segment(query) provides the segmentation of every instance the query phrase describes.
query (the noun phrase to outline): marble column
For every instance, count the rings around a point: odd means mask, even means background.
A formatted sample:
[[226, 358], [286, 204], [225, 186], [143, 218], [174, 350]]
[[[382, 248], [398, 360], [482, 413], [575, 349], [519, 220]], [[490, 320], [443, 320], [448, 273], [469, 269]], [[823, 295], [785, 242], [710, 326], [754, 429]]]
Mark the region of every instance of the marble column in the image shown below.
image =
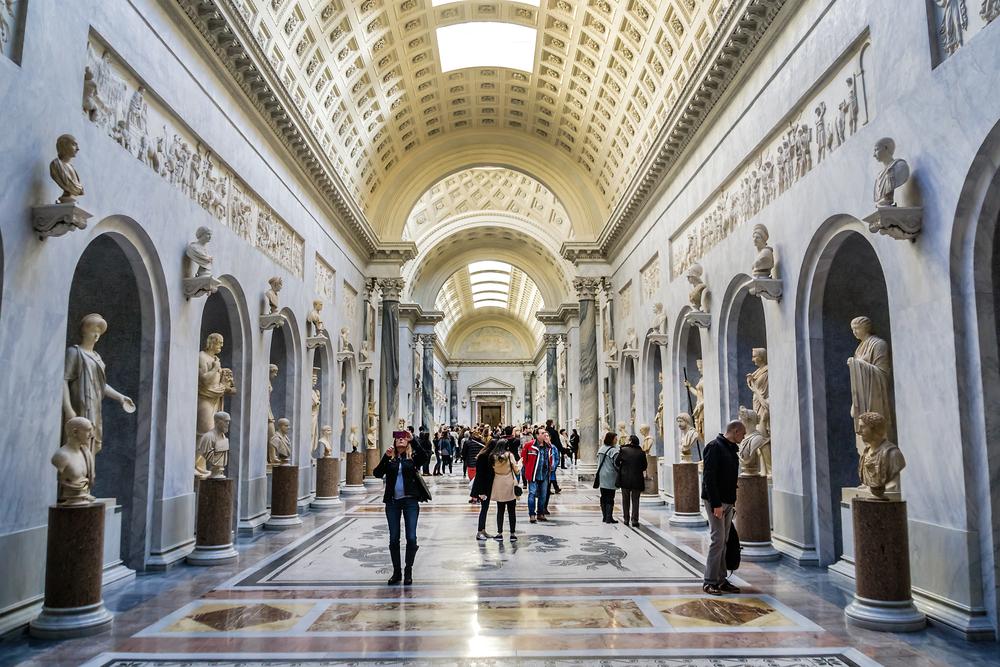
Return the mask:
[[579, 425], [580, 445], [579, 449], [580, 461], [578, 469], [579, 478], [583, 480], [593, 479], [597, 466], [597, 451], [599, 447], [599, 385], [596, 316], [596, 294], [602, 282], [602, 278], [592, 277], [578, 277], [573, 280], [579, 303], [579, 357], [580, 361], [579, 376], [579, 390], [580, 404]]
[[422, 390], [422, 399], [421, 422], [428, 432], [434, 433], [434, 345], [437, 337], [434, 333], [420, 335], [423, 347]]
[[386, 452], [392, 443], [392, 432], [397, 428], [398, 414], [400, 373], [399, 356], [399, 301], [405, 282], [400, 278], [379, 279], [377, 284], [382, 294], [382, 324], [379, 385], [379, 452]]
[[[608, 366], [609, 394], [610, 402], [608, 408], [610, 419], [609, 424], [613, 429], [617, 430], [616, 424], [619, 419], [617, 415], [617, 396], [616, 383], [618, 370]], [[606, 296], [608, 312], [608, 331], [606, 335], [607, 339], [616, 341], [614, 324], [615, 320], [615, 314], [612, 284], [610, 278], [605, 278], [601, 284]], [[636, 434], [635, 425], [629, 425], [629, 433]], [[620, 359], [621, 346], [616, 344], [620, 354], [615, 358]], [[622, 419], [627, 422], [624, 413]]]
[[552, 419], [555, 424], [558, 420], [558, 367], [557, 346], [560, 339], [560, 334], [544, 334], [544, 339], [546, 346], [546, 393], [545, 397], [546, 405], [546, 420]]
[[455, 425], [458, 421], [458, 372], [449, 372], [446, 374], [450, 384], [449, 393], [449, 426]]
[[532, 381], [534, 376], [534, 372], [523, 372], [524, 384], [524, 394], [523, 398], [524, 412], [523, 422], [531, 424], [532, 422], [533, 394], [532, 389]]

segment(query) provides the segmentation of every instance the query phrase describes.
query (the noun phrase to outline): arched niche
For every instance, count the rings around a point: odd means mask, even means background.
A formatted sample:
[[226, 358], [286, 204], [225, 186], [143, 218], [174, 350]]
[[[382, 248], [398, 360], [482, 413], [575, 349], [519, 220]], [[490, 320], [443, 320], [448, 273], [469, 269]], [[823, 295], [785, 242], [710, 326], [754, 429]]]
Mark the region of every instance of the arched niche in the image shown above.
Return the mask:
[[[664, 442], [664, 436], [669, 437], [671, 421], [669, 419], [665, 430], [658, 428], [654, 422], [656, 414], [659, 408], [661, 394], [663, 394], [664, 406], [664, 413], [668, 413], [669, 409], [666, 403], [668, 399], [665, 384], [668, 380], [663, 375], [662, 353], [660, 347], [654, 344], [647, 339], [644, 344], [645, 348], [644, 360], [647, 380], [644, 385], [647, 396], [650, 432], [654, 439], [653, 456], [664, 456], [666, 449]], [[631, 359], [626, 359], [626, 378], [630, 373], [634, 381], [635, 373], [635, 362]], [[639, 425], [635, 424], [635, 430], [629, 432], [636, 433]], [[631, 388], [628, 395], [631, 401]], [[641, 390], [636, 386], [636, 392]]]
[[[300, 381], [301, 373], [298, 350], [299, 344], [296, 334], [297, 326], [295, 316], [287, 307], [279, 311], [285, 316], [288, 323], [284, 326], [272, 330], [269, 351], [269, 363], [278, 367], [277, 375], [271, 381], [270, 403], [275, 422], [282, 418], [289, 419], [290, 426], [289, 438], [292, 444], [291, 449], [290, 463], [301, 467], [305, 462], [300, 461], [300, 448], [296, 443], [309, 443], [310, 438], [311, 420], [298, 420], [298, 409], [304, 380]], [[309, 389], [311, 394], [311, 368], [309, 374]]]
[[[639, 389], [636, 382], [636, 359], [632, 357], [622, 357], [620, 364], [620, 372], [621, 382], [618, 391], [621, 398], [618, 419], [629, 424], [629, 434], [638, 434], [638, 429], [640, 425], [638, 410], [639, 401], [642, 397], [638, 395]], [[651, 423], [651, 427], [655, 432], [655, 428]]]
[[87, 314], [98, 313], [109, 325], [94, 349], [105, 363], [107, 384], [134, 401], [136, 408], [135, 414], [127, 414], [118, 402], [105, 397], [102, 403], [103, 441], [101, 451], [95, 456], [95, 483], [92, 493], [98, 498], [114, 498], [121, 509], [120, 557], [127, 567], [143, 571], [149, 552], [149, 523], [152, 507], [153, 452], [157, 447], [153, 440], [153, 431], [161, 415], [154, 403], [154, 391], [165, 393], [166, 387], [154, 379], [158, 343], [167, 344], [158, 335], [157, 304], [162, 303], [155, 294], [154, 281], [136, 244], [146, 240], [133, 222], [122, 218], [113, 218], [101, 222], [97, 227], [108, 229], [94, 238], [82, 253], [75, 269], [68, 300], [66, 341], [67, 347], [80, 343], [79, 323]]
[[[697, 360], [703, 360], [703, 354], [700, 329], [685, 322], [689, 307], [684, 307], [676, 319], [674, 340], [673, 373], [676, 400], [673, 414], [665, 415], [666, 428], [674, 433], [673, 441], [676, 448], [680, 437], [676, 421], [677, 416], [682, 413], [689, 413], [694, 420], [694, 409], [698, 400], [685, 384], [685, 377], [692, 387], [696, 387], [703, 377], [698, 368]], [[701, 442], [699, 446], [692, 447], [692, 461], [700, 461], [705, 442]], [[706, 438], [708, 438], [708, 428], [706, 424]]]
[[738, 418], [738, 407], [743, 406], [753, 409], [753, 395], [747, 383], [747, 375], [757, 370], [752, 359], [753, 348], [767, 348], [766, 323], [762, 299], [749, 293], [751, 279], [745, 275], [738, 275], [730, 284], [720, 309], [721, 337], [724, 342], [720, 347], [720, 368], [724, 369], [721, 396], [722, 400], [721, 411], [724, 421]]
[[[814, 421], [818, 516], [830, 516], [831, 521], [818, 521], [821, 562], [834, 561], [843, 554], [841, 504], [842, 488], [858, 486], [858, 454], [851, 408], [850, 373], [846, 360], [854, 355], [859, 343], [851, 329], [851, 321], [860, 315], [872, 319], [874, 333], [888, 342], [891, 355], [893, 351], [887, 288], [880, 261], [869, 239], [859, 231], [845, 229], [832, 236], [821, 252], [809, 294], [808, 316], [809, 322], [808, 341], [811, 356], [813, 414], [826, 417]], [[894, 413], [891, 421], [897, 423]]]

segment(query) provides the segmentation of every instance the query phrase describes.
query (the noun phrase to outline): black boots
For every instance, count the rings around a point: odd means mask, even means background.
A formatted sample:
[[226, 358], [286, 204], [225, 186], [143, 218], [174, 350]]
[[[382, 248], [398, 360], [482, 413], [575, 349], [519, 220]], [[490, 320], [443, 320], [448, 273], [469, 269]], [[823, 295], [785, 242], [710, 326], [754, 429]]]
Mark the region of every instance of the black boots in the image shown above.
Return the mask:
[[618, 524], [617, 520], [614, 520], [612, 515], [614, 507], [614, 501], [607, 502], [602, 499], [601, 503], [602, 517], [603, 523]]
[[416, 553], [419, 547], [416, 544], [412, 544], [408, 542], [406, 546], [405, 557], [405, 565], [403, 583], [405, 585], [412, 585], [412, 568]]
[[401, 569], [401, 562], [400, 547], [399, 543], [390, 543], [390, 552], [393, 568], [393, 572], [391, 577], [388, 581], [388, 585], [396, 585], [402, 580]]

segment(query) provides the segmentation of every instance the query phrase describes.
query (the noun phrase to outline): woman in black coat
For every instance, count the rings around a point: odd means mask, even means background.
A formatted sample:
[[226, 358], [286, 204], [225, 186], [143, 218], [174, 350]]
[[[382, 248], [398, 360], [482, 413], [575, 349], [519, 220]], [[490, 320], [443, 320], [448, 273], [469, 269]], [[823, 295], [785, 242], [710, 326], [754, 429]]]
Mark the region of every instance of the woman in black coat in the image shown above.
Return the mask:
[[[393, 573], [387, 584], [394, 585], [402, 580], [405, 585], [412, 585], [412, 566], [418, 549], [416, 531], [420, 502], [431, 500], [422, 480], [418, 478], [420, 466], [427, 462], [428, 458], [421, 446], [411, 447], [412, 434], [408, 433], [406, 438], [397, 438], [392, 449], [386, 452], [373, 471], [374, 477], [386, 479], [384, 496], [385, 512], [388, 521], [390, 554], [393, 566]], [[405, 574], [401, 576], [400, 537], [400, 518], [406, 526]]]
[[647, 460], [645, 452], [641, 448], [639, 438], [635, 435], [631, 435], [624, 446], [620, 448], [615, 464], [618, 470], [616, 486], [622, 490], [622, 502], [624, 514], [624, 525], [629, 526], [629, 513], [631, 503], [631, 523], [632, 527], [638, 527], [638, 521], [640, 494], [645, 488], [644, 472], [647, 468]]

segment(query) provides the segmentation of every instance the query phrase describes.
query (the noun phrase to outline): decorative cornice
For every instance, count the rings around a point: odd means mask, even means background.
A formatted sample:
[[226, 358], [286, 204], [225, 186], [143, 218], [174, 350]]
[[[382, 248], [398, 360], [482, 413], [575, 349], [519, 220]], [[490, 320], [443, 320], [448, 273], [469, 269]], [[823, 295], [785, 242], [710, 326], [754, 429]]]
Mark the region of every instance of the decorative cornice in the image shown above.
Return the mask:
[[319, 145], [312, 132], [308, 131], [308, 122], [280, 82], [280, 77], [252, 35], [252, 31], [232, 0], [161, 0], [161, 4], [178, 6], [190, 20], [265, 122], [336, 211], [344, 238], [352, 240], [365, 255], [374, 257], [380, 246], [376, 233], [340, 177], [335, 166]]
[[400, 266], [413, 259], [417, 256], [418, 250], [416, 243], [412, 241], [396, 241], [392, 242], [380, 242], [369, 258], [369, 262], [373, 264], [390, 264]]
[[424, 311], [420, 304], [414, 303], [400, 303], [400, 321], [405, 320], [410, 322], [413, 326], [420, 325], [435, 325], [443, 321], [445, 316], [443, 312], [438, 310]]
[[543, 324], [552, 325], [566, 324], [572, 316], [579, 316], [579, 304], [576, 302], [568, 302], [560, 304], [556, 309], [544, 309], [536, 311], [536, 319]]
[[604, 278], [600, 277], [577, 277], [573, 279], [573, 288], [575, 289], [578, 301], [595, 300], [598, 291], [601, 287]]
[[469, 359], [463, 360], [459, 359], [457, 360], [452, 360], [451, 364], [459, 367], [464, 366], [533, 366], [532, 360], [528, 359], [502, 360], [475, 360]]
[[383, 301], [396, 301], [398, 302], [405, 287], [405, 281], [401, 278], [380, 278], [376, 280], [376, 285], [381, 294]]

